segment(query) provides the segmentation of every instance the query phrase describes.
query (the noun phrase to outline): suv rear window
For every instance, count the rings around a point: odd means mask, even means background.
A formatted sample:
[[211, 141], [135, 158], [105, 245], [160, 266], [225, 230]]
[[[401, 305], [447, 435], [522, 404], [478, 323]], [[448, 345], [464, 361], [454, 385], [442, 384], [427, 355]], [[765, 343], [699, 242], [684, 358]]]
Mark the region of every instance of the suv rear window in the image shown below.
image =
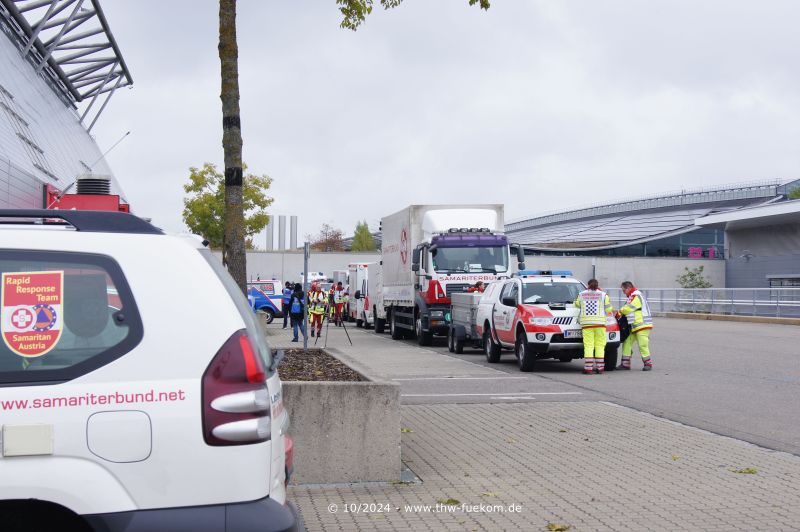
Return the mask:
[[0, 250], [0, 272], [2, 279], [0, 292], [0, 384], [41, 384], [70, 380], [117, 359], [135, 347], [143, 337], [141, 321], [128, 285], [117, 263], [108, 257], [94, 254], [11, 250]]

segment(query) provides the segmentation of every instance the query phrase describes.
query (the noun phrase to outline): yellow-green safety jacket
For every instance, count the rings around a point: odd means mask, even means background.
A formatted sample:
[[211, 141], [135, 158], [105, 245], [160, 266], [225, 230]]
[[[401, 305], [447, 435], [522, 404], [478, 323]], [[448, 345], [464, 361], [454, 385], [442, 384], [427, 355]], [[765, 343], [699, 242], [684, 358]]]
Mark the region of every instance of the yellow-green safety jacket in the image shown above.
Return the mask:
[[574, 305], [580, 309], [579, 324], [584, 328], [606, 327], [607, 317], [611, 315], [613, 310], [609, 297], [604, 291], [587, 289], [581, 292], [575, 300]]
[[644, 295], [638, 289], [631, 292], [625, 305], [618, 310], [622, 315], [626, 316], [632, 332], [636, 332], [647, 329], [653, 329], [653, 324], [652, 315], [650, 311], [649, 305]]

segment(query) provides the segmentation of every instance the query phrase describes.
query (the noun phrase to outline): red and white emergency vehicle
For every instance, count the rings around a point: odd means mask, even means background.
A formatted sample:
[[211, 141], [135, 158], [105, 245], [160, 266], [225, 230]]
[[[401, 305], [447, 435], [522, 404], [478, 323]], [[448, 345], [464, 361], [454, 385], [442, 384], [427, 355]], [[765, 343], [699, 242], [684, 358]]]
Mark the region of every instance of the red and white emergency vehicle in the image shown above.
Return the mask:
[[368, 269], [369, 263], [352, 263], [348, 265], [349, 292], [348, 315], [349, 321], [355, 321], [358, 328], [368, 324], [368, 322], [365, 311], [369, 304], [366, 297], [368, 286]]
[[[537, 359], [554, 358], [564, 362], [583, 357], [582, 329], [579, 320], [579, 309], [573, 304], [579, 293], [586, 288], [582, 282], [574, 278], [570, 271], [524, 271], [510, 279], [490, 284], [477, 306], [476, 329], [482, 335], [485, 354], [489, 362], [499, 362], [503, 348], [513, 349], [521, 371], [533, 371]], [[614, 317], [609, 317], [606, 326], [607, 342], [605, 358], [607, 371], [615, 368], [620, 340], [619, 328]]]

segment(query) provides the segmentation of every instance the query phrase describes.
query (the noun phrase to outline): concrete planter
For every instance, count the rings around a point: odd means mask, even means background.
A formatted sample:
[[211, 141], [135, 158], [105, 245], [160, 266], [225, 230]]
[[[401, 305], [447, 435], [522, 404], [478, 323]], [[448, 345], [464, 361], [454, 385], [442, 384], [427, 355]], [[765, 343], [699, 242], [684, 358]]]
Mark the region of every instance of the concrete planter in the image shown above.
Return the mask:
[[294, 469], [293, 484], [335, 483], [396, 480], [400, 478], [401, 463], [400, 448], [400, 398], [399, 385], [372, 376], [360, 365], [336, 350], [330, 348], [325, 351], [357, 371], [367, 380], [355, 382], [312, 381], [284, 381], [283, 386], [284, 403], [290, 416], [290, 434], [294, 440]]

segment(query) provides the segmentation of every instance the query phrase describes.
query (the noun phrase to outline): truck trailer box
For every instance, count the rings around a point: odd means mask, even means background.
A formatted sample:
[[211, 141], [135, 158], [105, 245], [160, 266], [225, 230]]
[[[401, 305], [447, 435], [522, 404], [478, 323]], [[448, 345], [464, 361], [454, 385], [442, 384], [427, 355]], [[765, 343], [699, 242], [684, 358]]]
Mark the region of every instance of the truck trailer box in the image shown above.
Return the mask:
[[[381, 220], [383, 288], [384, 299], [399, 304], [413, 305], [415, 297], [414, 288], [417, 278], [411, 267], [413, 251], [421, 242], [430, 242], [433, 236], [448, 232], [453, 229], [483, 228], [492, 233], [502, 233], [504, 229], [504, 208], [502, 204], [489, 204], [487, 205], [413, 205], [386, 217]], [[480, 275], [468, 275], [470, 281], [479, 280]], [[494, 279], [494, 276], [486, 276], [486, 280]]]

